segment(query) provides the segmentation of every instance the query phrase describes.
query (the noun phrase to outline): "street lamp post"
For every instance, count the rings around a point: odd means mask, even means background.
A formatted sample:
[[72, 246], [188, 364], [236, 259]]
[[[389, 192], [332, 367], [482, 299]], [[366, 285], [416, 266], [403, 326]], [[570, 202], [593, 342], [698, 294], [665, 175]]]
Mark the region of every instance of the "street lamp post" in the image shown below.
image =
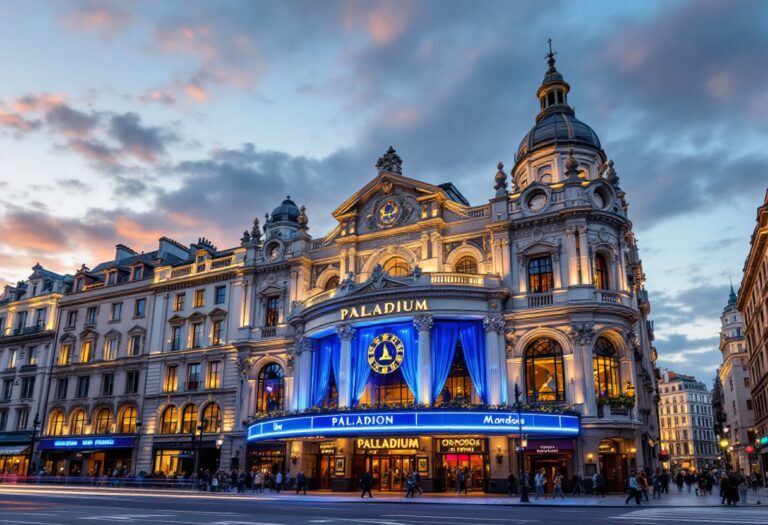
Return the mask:
[[524, 460], [524, 454], [525, 440], [523, 436], [522, 429], [521, 403], [520, 400], [520, 388], [516, 383], [515, 388], [515, 402], [517, 413], [519, 436], [519, 445], [518, 453], [520, 468], [520, 502], [529, 502], [528, 491], [528, 481], [525, 471]]
[[141, 428], [143, 424], [142, 421], [136, 421], [135, 425], [136, 433], [137, 437], [136, 438], [135, 455], [133, 467], [134, 477], [138, 477], [138, 458], [140, 447], [141, 432]]
[[[200, 456], [202, 444], [203, 433], [205, 428], [206, 422], [205, 420], [201, 420], [197, 427], [197, 434], [199, 434], [199, 440], [198, 438], [195, 454], [194, 471], [199, 481], [200, 475], [199, 477], [200, 461]], [[193, 433], [193, 443], [195, 436]]]
[[33, 430], [31, 440], [28, 462], [27, 469], [27, 476], [31, 476], [33, 473], [33, 463], [35, 444], [37, 437], [38, 430], [40, 429], [41, 423], [39, 419], [39, 415], [37, 413], [33, 422]]

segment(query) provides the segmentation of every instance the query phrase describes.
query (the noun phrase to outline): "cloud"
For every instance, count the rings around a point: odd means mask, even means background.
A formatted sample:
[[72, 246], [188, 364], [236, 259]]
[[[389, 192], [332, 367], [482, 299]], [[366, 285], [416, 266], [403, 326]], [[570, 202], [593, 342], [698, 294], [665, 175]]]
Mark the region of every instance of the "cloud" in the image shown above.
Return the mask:
[[109, 135], [119, 143], [123, 153], [130, 155], [146, 163], [153, 163], [167, 154], [166, 146], [170, 143], [177, 141], [179, 137], [168, 128], [155, 127], [142, 125], [140, 116], [132, 112], [123, 114], [113, 115], [110, 120], [108, 131]]
[[84, 2], [71, 12], [65, 13], [62, 19], [65, 25], [78, 31], [84, 31], [98, 33], [104, 40], [109, 40], [126, 29], [133, 19], [128, 12], [119, 8], [117, 2]]
[[729, 285], [705, 285], [691, 286], [677, 292], [667, 292], [655, 290], [650, 290], [653, 308], [653, 316], [656, 321], [673, 327], [682, 324], [692, 323], [701, 320], [717, 320], [728, 302], [729, 294]]
[[90, 135], [99, 122], [99, 118], [95, 115], [82, 112], [74, 109], [66, 105], [58, 105], [48, 110], [45, 117], [47, 123], [55, 130], [67, 136], [79, 137]]
[[159, 103], [167, 105], [174, 105], [176, 102], [176, 96], [171, 92], [167, 90], [159, 89], [152, 89], [147, 91], [142, 95], [138, 98], [143, 102], [150, 102]]
[[661, 368], [668, 368], [682, 373], [695, 375], [700, 380], [709, 384], [715, 374], [717, 368], [722, 362], [722, 355], [718, 349], [719, 337], [701, 338], [692, 339], [685, 335], [677, 333], [672, 333], [663, 339], [658, 339], [654, 342], [660, 355], [656, 365]]
[[40, 122], [37, 120], [29, 120], [17, 113], [6, 113], [0, 112], [0, 126], [3, 127], [8, 128], [17, 132], [28, 132], [36, 130], [40, 127]]

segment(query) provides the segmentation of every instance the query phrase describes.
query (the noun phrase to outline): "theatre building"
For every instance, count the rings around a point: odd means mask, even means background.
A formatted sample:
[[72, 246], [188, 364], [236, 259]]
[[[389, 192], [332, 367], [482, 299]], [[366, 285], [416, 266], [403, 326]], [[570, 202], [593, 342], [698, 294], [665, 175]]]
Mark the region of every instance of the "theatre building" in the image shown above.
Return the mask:
[[594, 130], [577, 119], [568, 101], [569, 89], [550, 54], [548, 70], [536, 96], [541, 108], [534, 126], [517, 148], [510, 182], [502, 164], [488, 181], [489, 202], [472, 206], [452, 183], [432, 184], [404, 174], [402, 158], [391, 148], [376, 162], [377, 176], [335, 208], [336, 227], [322, 238], [309, 237], [307, 213], [288, 198], [269, 216], [263, 234], [244, 236], [247, 272], [238, 348], [242, 369], [240, 417], [250, 418], [245, 437], [245, 467], [296, 474], [303, 469], [316, 488], [355, 490], [364, 471], [372, 474], [376, 491], [403, 491], [406, 473], [419, 471], [426, 491], [453, 490], [459, 468], [465, 472], [471, 491], [505, 491], [509, 472], [519, 478], [521, 453], [526, 471], [545, 469], [550, 480], [556, 472], [588, 476], [601, 469], [611, 490], [621, 490], [628, 470], [657, 467], [658, 437], [655, 355], [644, 276], [619, 179]]

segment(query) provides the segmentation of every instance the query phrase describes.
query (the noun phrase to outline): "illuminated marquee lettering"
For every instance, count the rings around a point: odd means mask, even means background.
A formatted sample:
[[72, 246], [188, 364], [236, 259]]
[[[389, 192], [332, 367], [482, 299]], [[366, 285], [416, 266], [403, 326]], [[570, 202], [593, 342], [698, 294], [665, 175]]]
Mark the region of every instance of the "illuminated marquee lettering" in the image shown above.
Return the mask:
[[394, 417], [390, 415], [383, 415], [369, 416], [365, 416], [336, 416], [332, 418], [332, 427], [349, 427], [360, 426], [383, 425], [394, 425]]
[[420, 446], [418, 438], [369, 438], [365, 439], [361, 438], [356, 440], [356, 445], [358, 449], [371, 450], [378, 450], [395, 449], [399, 450], [408, 449], [413, 449], [418, 450]]
[[421, 311], [428, 311], [428, 299], [411, 299], [409, 300], [401, 300], [382, 303], [366, 304], [340, 309], [341, 320], [371, 317], [396, 313], [405, 313]]
[[525, 419], [518, 420], [517, 416], [498, 416], [486, 415], [483, 419], [483, 425], [516, 425], [520, 424], [525, 425]]

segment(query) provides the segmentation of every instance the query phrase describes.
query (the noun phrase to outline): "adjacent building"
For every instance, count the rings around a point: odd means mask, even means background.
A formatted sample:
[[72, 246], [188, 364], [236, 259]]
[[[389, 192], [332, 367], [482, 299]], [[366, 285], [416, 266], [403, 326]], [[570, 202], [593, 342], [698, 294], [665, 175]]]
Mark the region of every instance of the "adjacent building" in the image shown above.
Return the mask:
[[[320, 238], [310, 236], [308, 214], [289, 197], [243, 234], [240, 245], [220, 250], [204, 238], [188, 246], [163, 238], [157, 251], [143, 255], [119, 245], [115, 259], [75, 274], [73, 290], [62, 301], [57, 340], [58, 356], [50, 384], [41, 454], [48, 470], [83, 474], [116, 468], [184, 476], [202, 470], [238, 468], [307, 473], [311, 486], [333, 490], [354, 490], [362, 473], [370, 470], [376, 490], [403, 491], [406, 472], [419, 470], [427, 490], [451, 490], [459, 468], [468, 472], [472, 491], [505, 491], [509, 473], [536, 469], [588, 476], [602, 470], [611, 490], [621, 490], [628, 470], [657, 467], [659, 447], [655, 353], [645, 277], [618, 175], [593, 129], [578, 119], [568, 101], [569, 87], [549, 54], [549, 68], [536, 95], [540, 110], [534, 126], [519, 144], [510, 175], [498, 164], [486, 204], [472, 205], [452, 183], [430, 184], [405, 175], [402, 160], [392, 147], [377, 161], [375, 176], [334, 210], [335, 227]], [[83, 425], [72, 424], [74, 414], [85, 414]], [[119, 303], [120, 319], [111, 314]]]
[[719, 439], [729, 441], [726, 449], [729, 465], [737, 470], [751, 471], [760, 467], [756, 464], [753, 466], [749, 456], [754, 456], [755, 444], [755, 436], [754, 427], [755, 423], [748, 364], [748, 357], [743, 328], [743, 319], [737, 308], [737, 296], [732, 286], [729, 299], [721, 317], [720, 349], [724, 362], [718, 369], [718, 377], [721, 391], [722, 411], [725, 417], [720, 427]]
[[666, 467], [674, 471], [681, 469], [686, 470], [702, 470], [718, 465], [719, 453], [715, 435], [711, 394], [703, 383], [691, 376], [680, 374], [670, 370], [663, 370], [658, 385], [660, 394], [659, 411], [661, 426], [661, 441]]
[[748, 356], [748, 362], [752, 401], [754, 410], [756, 446], [758, 450], [763, 473], [768, 471], [768, 191], [764, 202], [757, 212], [757, 223], [750, 241], [750, 250], [744, 267], [743, 276], [736, 306], [743, 316], [745, 337]]
[[34, 436], [40, 431], [42, 413], [46, 409], [43, 400], [55, 344], [54, 337], [59, 301], [72, 283], [72, 277], [51, 272], [36, 263], [28, 280], [19, 282], [16, 286], [6, 286], [0, 298], [0, 418], [0, 475], [14, 474], [27, 475]]

